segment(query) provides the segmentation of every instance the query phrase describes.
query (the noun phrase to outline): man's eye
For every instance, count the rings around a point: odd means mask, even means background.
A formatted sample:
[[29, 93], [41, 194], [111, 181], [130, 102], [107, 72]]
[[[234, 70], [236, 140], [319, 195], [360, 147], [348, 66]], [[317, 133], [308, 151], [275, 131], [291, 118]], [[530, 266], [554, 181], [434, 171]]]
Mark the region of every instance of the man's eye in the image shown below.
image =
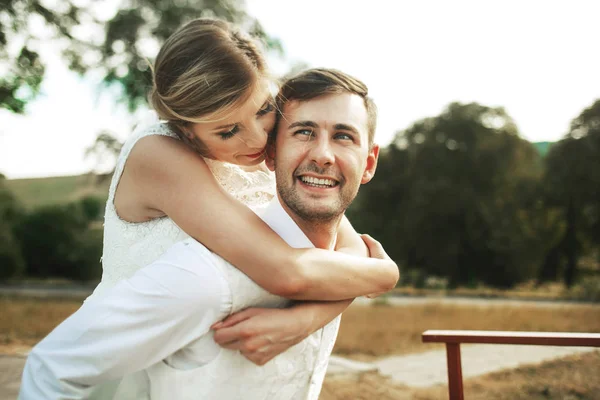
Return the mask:
[[268, 114], [269, 112], [273, 111], [274, 107], [273, 103], [270, 101], [268, 101], [257, 113], [258, 116], [262, 116]]
[[234, 125], [230, 130], [223, 132], [219, 133], [221, 139], [226, 140], [232, 137], [236, 134], [237, 134], [239, 130], [239, 126], [238, 125]]
[[313, 136], [313, 130], [309, 129], [301, 129], [294, 132], [294, 135], [298, 135], [302, 136], [311, 137]]
[[349, 140], [353, 140], [353, 137], [351, 135], [344, 133], [339, 133], [334, 136], [336, 138], [334, 139]]

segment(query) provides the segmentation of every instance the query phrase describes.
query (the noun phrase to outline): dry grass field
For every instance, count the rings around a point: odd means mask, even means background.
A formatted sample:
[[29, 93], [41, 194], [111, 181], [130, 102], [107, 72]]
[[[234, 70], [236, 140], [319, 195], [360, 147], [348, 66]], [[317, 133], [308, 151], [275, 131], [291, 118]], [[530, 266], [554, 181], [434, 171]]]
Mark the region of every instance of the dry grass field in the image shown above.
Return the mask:
[[380, 305], [376, 306], [365, 306], [353, 305], [344, 313], [340, 330], [334, 352], [352, 358], [366, 360], [392, 354], [402, 354], [422, 352], [434, 348], [443, 348], [442, 344], [422, 344], [421, 333], [428, 329], [465, 329], [488, 330], [591, 332], [600, 332], [600, 305], [577, 305], [545, 307], [533, 306], [468, 306], [427, 304], [425, 305], [397, 306]]
[[[420, 334], [427, 329], [477, 329], [600, 332], [600, 306], [578, 305], [545, 307], [529, 306], [465, 306], [433, 304], [424, 305], [396, 306], [382, 304], [375, 306], [352, 305], [344, 314], [340, 331], [334, 353], [362, 360], [367, 360], [391, 354], [403, 354], [421, 352], [441, 345], [421, 343]], [[587, 399], [600, 399], [600, 352], [574, 356], [533, 367], [523, 367], [516, 370], [496, 373], [465, 381], [465, 391], [467, 399]], [[80, 306], [81, 302], [72, 300], [43, 300], [0, 297], [0, 353], [11, 353], [25, 349], [36, 343]], [[376, 399], [410, 399], [427, 400], [447, 398], [445, 387], [415, 389], [395, 384], [377, 373], [367, 373], [352, 378], [335, 376], [326, 378], [321, 400]]]
[[82, 301], [66, 300], [47, 300], [20, 298], [2, 297], [0, 301], [0, 353], [4, 353], [11, 352], [11, 349], [33, 346], [60, 323], [80, 307]]
[[[442, 346], [438, 344], [422, 344], [420, 334], [427, 329], [472, 329], [591, 332], [600, 332], [600, 305], [571, 305], [562, 307], [514, 306], [465, 306], [437, 304], [402, 306], [391, 306], [383, 304], [375, 306], [352, 305], [343, 315], [341, 327], [334, 351], [338, 354], [360, 359], [366, 359], [393, 354], [415, 353]], [[0, 344], [32, 346], [47, 334], [59, 323], [80, 307], [81, 300], [46, 300], [4, 297], [0, 299]]]

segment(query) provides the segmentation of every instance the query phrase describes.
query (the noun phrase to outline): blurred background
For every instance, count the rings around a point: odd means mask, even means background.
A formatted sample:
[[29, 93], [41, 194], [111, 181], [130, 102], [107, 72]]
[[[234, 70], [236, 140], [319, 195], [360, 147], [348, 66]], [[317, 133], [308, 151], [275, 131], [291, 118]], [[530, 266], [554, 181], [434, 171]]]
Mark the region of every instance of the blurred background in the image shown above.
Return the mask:
[[[366, 304], [358, 301], [345, 312], [334, 354], [357, 361], [375, 363], [387, 357], [429, 356], [435, 345], [421, 343], [420, 336], [425, 329], [472, 329], [600, 332], [600, 62], [597, 1], [390, 1], [160, 0], [2, 0], [0, 16], [0, 353], [18, 356], [0, 359], [0, 397], [16, 395], [23, 354], [79, 306], [101, 277], [102, 223], [109, 182], [121, 145], [148, 109], [145, 97], [151, 85], [149, 66], [163, 41], [180, 25], [199, 16], [214, 16], [236, 23], [263, 42], [273, 74], [280, 77], [310, 67], [338, 68], [365, 81], [379, 108], [377, 142], [383, 146], [375, 179], [363, 187], [348, 214], [356, 229], [380, 240], [402, 271], [398, 287], [389, 295]], [[600, 352], [591, 352], [509, 372], [497, 372], [465, 383], [469, 399], [599, 399]], [[340, 377], [328, 375], [321, 399], [444, 399], [446, 389], [439, 383], [413, 375], [389, 377], [380, 371]], [[426, 377], [434, 368], [446, 368], [442, 349], [438, 359], [399, 358], [397, 364]], [[500, 352], [491, 370], [504, 370], [510, 356]], [[475, 357], [484, 363], [487, 353]], [[465, 355], [464, 364], [476, 362]]]
[[531, 290], [552, 281], [572, 295], [596, 300], [600, 295], [600, 101], [598, 37], [594, 19], [600, 12], [598, 2], [503, 2], [501, 6], [473, 1], [375, 2], [331, 1], [165, 1], [153, 0], [119, 1], [9, 0], [0, 11], [0, 191], [0, 279], [57, 278], [93, 281], [100, 277], [101, 223], [110, 175], [122, 143], [147, 107], [145, 97], [151, 84], [149, 65], [164, 40], [180, 25], [198, 16], [216, 16], [236, 23], [263, 41], [274, 74], [279, 76], [308, 67], [335, 67], [365, 80], [380, 110], [377, 138], [383, 149], [376, 178], [363, 188], [349, 215], [358, 230], [377, 237], [402, 268], [402, 286], [438, 289], [489, 287], [504, 289], [526, 284]]

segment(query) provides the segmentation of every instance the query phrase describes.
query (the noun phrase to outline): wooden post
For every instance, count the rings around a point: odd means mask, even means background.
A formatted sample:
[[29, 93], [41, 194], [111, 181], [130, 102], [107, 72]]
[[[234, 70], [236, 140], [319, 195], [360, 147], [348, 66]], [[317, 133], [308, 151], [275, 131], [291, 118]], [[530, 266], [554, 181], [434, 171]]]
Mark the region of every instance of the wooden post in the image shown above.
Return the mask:
[[600, 347], [600, 333], [577, 333], [555, 332], [525, 332], [493, 331], [429, 330], [422, 333], [422, 341], [428, 343], [446, 343], [449, 396], [450, 400], [464, 400], [462, 377], [460, 343], [500, 344], [527, 345], [568, 346]]
[[460, 343], [446, 343], [447, 363], [448, 374], [449, 396], [449, 400], [464, 400], [463, 386], [462, 381], [461, 354]]

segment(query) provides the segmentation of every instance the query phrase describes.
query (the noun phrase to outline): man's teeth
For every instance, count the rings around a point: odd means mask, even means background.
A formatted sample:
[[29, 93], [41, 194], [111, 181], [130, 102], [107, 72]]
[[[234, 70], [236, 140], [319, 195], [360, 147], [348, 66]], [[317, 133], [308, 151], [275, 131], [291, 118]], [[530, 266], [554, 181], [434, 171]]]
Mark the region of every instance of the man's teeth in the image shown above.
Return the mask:
[[305, 183], [315, 186], [332, 187], [336, 185], [336, 181], [329, 179], [321, 179], [308, 176], [301, 176], [300, 179]]

